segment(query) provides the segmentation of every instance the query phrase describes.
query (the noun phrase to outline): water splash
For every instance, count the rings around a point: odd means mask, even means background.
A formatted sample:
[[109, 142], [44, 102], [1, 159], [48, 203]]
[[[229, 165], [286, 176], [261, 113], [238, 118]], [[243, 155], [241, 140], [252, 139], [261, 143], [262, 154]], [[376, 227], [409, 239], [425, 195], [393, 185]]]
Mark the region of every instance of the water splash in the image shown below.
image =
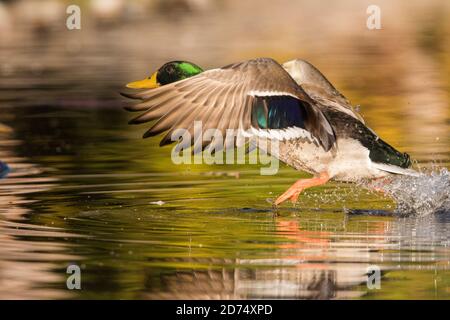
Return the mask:
[[450, 213], [450, 172], [444, 167], [439, 169], [432, 169], [428, 172], [422, 172], [418, 177], [408, 176], [403, 176], [399, 175], [389, 179], [389, 182], [383, 181], [376, 181], [369, 186], [382, 192], [387, 196], [393, 199], [397, 205], [394, 214], [400, 216], [415, 216], [419, 217], [426, 216], [430, 214], [445, 213]]

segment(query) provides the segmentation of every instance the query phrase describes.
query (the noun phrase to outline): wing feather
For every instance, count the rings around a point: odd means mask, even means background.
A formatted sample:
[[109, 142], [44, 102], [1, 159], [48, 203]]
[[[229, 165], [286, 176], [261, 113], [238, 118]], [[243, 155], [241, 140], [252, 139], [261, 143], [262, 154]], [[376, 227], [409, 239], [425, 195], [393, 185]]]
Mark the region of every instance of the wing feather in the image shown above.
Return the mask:
[[[161, 142], [161, 145], [168, 144], [171, 133], [178, 128], [183, 128], [192, 133], [194, 121], [202, 121], [203, 131], [215, 127], [223, 133], [228, 129], [247, 131], [252, 127], [251, 118], [251, 109], [256, 98], [252, 93], [256, 92], [271, 95], [280, 94], [293, 97], [304, 103], [307, 115], [305, 122], [305, 129], [320, 142], [325, 150], [329, 150], [335, 143], [335, 138], [333, 130], [327, 119], [314, 102], [280, 65], [272, 59], [266, 58], [260, 58], [229, 65], [222, 68], [209, 70], [192, 77], [157, 88], [131, 94], [123, 94], [128, 97], [143, 100], [134, 106], [125, 107], [130, 111], [144, 111], [129, 122], [133, 124], [142, 123], [157, 120], [155, 124], [145, 133], [144, 137], [153, 136], [169, 130]], [[273, 132], [272, 135], [283, 137], [289, 135]], [[218, 147], [219, 141], [213, 141], [209, 144]], [[240, 139], [233, 139], [235, 144]], [[232, 147], [231, 143], [224, 147]], [[201, 147], [206, 147], [207, 142]]]
[[353, 107], [345, 96], [341, 94], [321, 72], [317, 68], [307, 61], [300, 59], [294, 59], [283, 64], [283, 68], [287, 71], [302, 89], [316, 102], [325, 107], [332, 108], [348, 114], [364, 123], [364, 119], [362, 117]]

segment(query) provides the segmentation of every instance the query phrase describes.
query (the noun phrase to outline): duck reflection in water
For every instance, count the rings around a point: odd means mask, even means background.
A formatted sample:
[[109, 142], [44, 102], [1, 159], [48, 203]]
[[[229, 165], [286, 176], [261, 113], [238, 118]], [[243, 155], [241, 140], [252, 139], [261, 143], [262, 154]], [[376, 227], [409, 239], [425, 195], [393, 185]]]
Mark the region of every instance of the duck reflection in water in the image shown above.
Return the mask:
[[[343, 299], [359, 297], [366, 293], [364, 289], [367, 279], [367, 270], [371, 260], [371, 252], [383, 247], [385, 240], [384, 235], [389, 228], [389, 221], [378, 221], [375, 228], [371, 225], [366, 247], [352, 248], [356, 241], [339, 237], [339, 230], [344, 227], [332, 220], [328, 223], [322, 219], [308, 221], [294, 217], [274, 219], [275, 232], [281, 242], [277, 242], [276, 250], [270, 259], [232, 259], [192, 258], [188, 260], [195, 265], [209, 265], [208, 269], [185, 270], [172, 273], [163, 273], [159, 275], [157, 291], [151, 284], [148, 288], [148, 292], [142, 297], [153, 299], [272, 299]], [[186, 263], [186, 259], [170, 259], [172, 263]], [[357, 228], [365, 228], [366, 222], [360, 222]], [[154, 283], [155, 279], [148, 279], [148, 283]], [[351, 261], [364, 261], [358, 264]]]

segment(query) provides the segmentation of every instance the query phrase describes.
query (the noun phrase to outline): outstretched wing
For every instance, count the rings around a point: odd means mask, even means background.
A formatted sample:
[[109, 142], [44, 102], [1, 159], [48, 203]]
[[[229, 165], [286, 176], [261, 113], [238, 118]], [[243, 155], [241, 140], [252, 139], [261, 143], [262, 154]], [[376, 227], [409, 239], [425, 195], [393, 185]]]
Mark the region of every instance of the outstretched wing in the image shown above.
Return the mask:
[[210, 129], [219, 129], [224, 135], [227, 129], [239, 130], [248, 134], [260, 135], [275, 139], [291, 139], [301, 136], [310, 135], [311, 139], [317, 140], [325, 150], [329, 150], [335, 143], [335, 138], [333, 130], [327, 119], [314, 102], [295, 82], [283, 68], [274, 60], [267, 58], [260, 58], [229, 65], [222, 68], [209, 70], [193, 77], [152, 89], [132, 94], [123, 94], [124, 96], [142, 100], [137, 104], [125, 108], [130, 111], [142, 111], [143, 113], [130, 121], [131, 125], [157, 120], [151, 128], [145, 133], [144, 137], [152, 136], [168, 131], [159, 145], [164, 145], [172, 142], [171, 137], [175, 130], [181, 128], [193, 132], [194, 121], [201, 121], [203, 131]]
[[296, 82], [315, 102], [324, 106], [329, 107], [348, 114], [364, 123], [364, 121], [360, 114], [358, 114], [345, 96], [340, 93], [318, 69], [307, 61], [300, 59], [297, 59], [286, 62], [282, 66], [291, 76]]

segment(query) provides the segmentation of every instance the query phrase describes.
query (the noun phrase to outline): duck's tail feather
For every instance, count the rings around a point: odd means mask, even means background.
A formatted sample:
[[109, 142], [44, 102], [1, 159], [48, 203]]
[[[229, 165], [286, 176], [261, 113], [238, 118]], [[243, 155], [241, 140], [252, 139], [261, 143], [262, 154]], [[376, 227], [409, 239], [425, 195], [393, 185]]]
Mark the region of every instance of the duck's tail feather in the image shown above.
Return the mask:
[[403, 168], [393, 165], [392, 165], [381, 163], [372, 162], [372, 165], [377, 169], [388, 172], [396, 174], [412, 176], [416, 176], [416, 177], [421, 175], [420, 173], [412, 169], [408, 168]]

